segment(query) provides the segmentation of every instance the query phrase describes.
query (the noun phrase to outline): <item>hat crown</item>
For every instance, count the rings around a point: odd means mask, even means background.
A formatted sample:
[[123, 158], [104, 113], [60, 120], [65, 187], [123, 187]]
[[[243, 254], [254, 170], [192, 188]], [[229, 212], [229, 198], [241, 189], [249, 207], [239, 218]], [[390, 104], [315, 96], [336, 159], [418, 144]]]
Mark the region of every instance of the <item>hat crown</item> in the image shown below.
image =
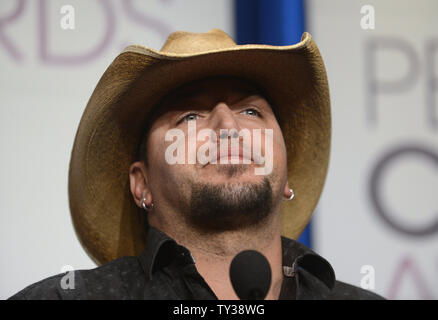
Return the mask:
[[162, 52], [177, 54], [192, 54], [201, 52], [217, 50], [236, 46], [236, 44], [228, 34], [219, 29], [213, 29], [205, 33], [196, 33], [180, 31], [171, 33], [161, 49]]

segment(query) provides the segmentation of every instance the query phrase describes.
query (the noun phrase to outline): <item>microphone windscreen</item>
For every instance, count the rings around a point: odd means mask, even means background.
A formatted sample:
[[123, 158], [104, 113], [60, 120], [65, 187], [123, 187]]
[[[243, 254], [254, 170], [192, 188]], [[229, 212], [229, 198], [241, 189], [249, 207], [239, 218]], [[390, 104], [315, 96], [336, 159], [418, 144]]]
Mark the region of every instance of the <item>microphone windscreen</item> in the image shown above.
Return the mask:
[[268, 261], [264, 255], [254, 250], [245, 250], [236, 255], [233, 259], [230, 266], [230, 279], [237, 296], [242, 300], [263, 300], [266, 296], [269, 290], [271, 283], [271, 269]]

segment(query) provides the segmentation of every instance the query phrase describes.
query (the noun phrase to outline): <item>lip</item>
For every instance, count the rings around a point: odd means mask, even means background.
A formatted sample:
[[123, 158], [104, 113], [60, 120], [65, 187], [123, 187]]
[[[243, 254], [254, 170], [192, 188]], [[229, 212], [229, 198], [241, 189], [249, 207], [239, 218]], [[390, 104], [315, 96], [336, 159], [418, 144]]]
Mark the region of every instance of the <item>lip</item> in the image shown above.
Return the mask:
[[[225, 156], [217, 157], [217, 164], [218, 164], [222, 163], [225, 159], [229, 162], [226, 163], [230, 163], [232, 159], [238, 159], [240, 164], [242, 162], [243, 164], [243, 158], [244, 160], [243, 156], [233, 156], [227, 155], [229, 156]], [[252, 161], [251, 158], [250, 160]]]
[[230, 164], [230, 161], [233, 159], [237, 159], [239, 160], [239, 164], [243, 164], [243, 161], [246, 160], [250, 160], [252, 164], [253, 160], [251, 157], [249, 158], [243, 156], [243, 150], [241, 147], [239, 150], [238, 156], [232, 156], [230, 148], [228, 151], [228, 155], [221, 155], [220, 152], [217, 153], [216, 164], [221, 164], [222, 162], [222, 161], [226, 159], [228, 164]]
[[[244, 147], [239, 147], [239, 151], [238, 156], [232, 156], [231, 153], [231, 148], [228, 148], [228, 155], [221, 155], [220, 150], [220, 146], [218, 145], [216, 149], [216, 159], [213, 154], [211, 155], [206, 163], [201, 166], [204, 167], [213, 164], [255, 164], [254, 160], [252, 156], [252, 152], [246, 152], [250, 154], [250, 157], [244, 157], [243, 148]], [[231, 163], [231, 159], [239, 159], [238, 163]], [[248, 159], [250, 163], [244, 163], [243, 161]], [[222, 162], [224, 161], [228, 161], [226, 163]]]

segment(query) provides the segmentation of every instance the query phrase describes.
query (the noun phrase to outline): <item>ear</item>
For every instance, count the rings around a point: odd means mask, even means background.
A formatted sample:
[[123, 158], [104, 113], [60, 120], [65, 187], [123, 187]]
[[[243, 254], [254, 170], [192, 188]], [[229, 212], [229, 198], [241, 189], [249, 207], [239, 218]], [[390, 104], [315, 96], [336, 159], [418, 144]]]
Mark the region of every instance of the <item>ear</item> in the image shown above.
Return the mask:
[[286, 198], [290, 198], [292, 194], [291, 190], [290, 192], [290, 187], [288, 181], [287, 181], [285, 185], [284, 191], [284, 195], [282, 195]]
[[150, 190], [148, 186], [147, 175], [147, 169], [142, 161], [138, 161], [131, 164], [129, 172], [130, 186], [130, 190], [132, 194], [134, 200], [139, 207], [142, 208], [142, 201], [145, 196], [146, 199], [146, 204], [152, 203], [152, 196]]

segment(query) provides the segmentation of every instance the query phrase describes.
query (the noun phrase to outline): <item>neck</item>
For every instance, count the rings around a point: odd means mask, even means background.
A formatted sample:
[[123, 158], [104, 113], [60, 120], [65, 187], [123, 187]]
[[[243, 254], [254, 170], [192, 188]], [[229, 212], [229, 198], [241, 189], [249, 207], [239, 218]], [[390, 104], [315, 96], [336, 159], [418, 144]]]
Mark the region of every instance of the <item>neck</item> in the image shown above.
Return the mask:
[[280, 231], [280, 213], [272, 214], [269, 219], [259, 226], [233, 231], [229, 231], [214, 233], [202, 233], [186, 225], [181, 221], [178, 223], [160, 223], [156, 224], [154, 220], [150, 221], [151, 225], [161, 230], [170, 236], [178, 243], [184, 246], [190, 250], [196, 261], [196, 266], [198, 271], [219, 299], [238, 299], [232, 286], [229, 275], [229, 270], [232, 259], [239, 253], [244, 250], [256, 250], [263, 254], [267, 259], [271, 267], [272, 276], [271, 287], [267, 295], [266, 299], [278, 299], [283, 278], [282, 263], [281, 233]]

